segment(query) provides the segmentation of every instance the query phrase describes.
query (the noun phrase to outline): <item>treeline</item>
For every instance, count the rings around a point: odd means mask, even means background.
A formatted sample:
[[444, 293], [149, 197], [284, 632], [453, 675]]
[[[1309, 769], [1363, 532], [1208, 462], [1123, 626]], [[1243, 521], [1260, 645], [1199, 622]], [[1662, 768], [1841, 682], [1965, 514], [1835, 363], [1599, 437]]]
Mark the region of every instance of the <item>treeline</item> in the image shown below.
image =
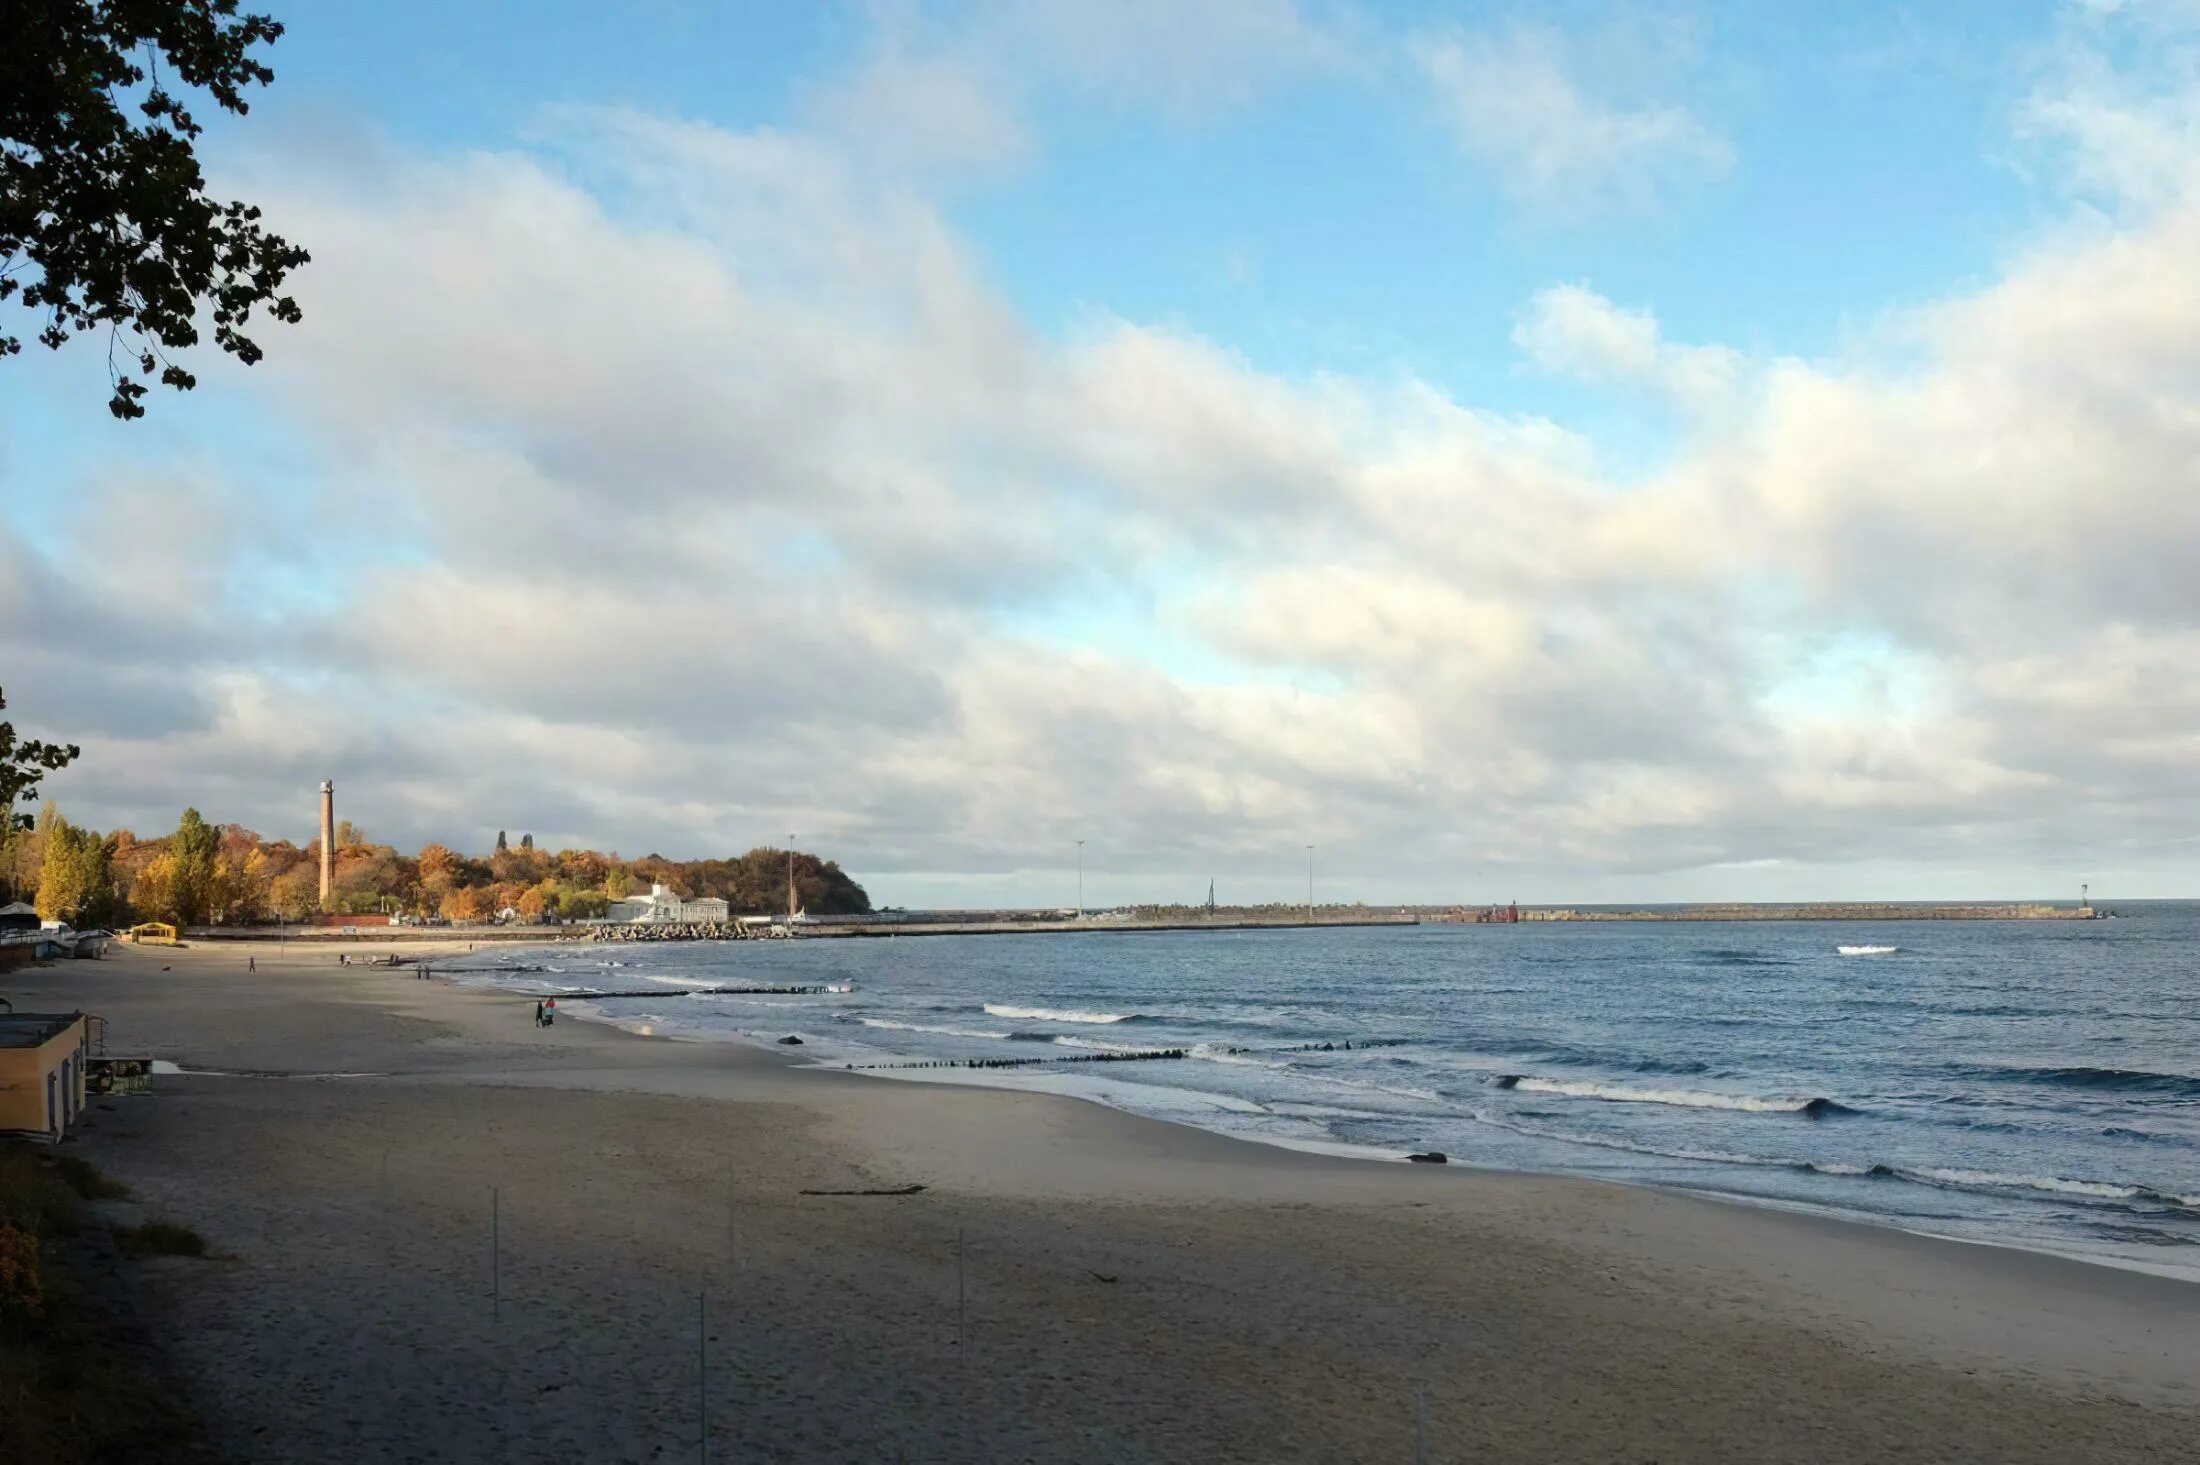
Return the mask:
[[[240, 825], [214, 825], [188, 808], [174, 833], [144, 840], [125, 828], [104, 835], [72, 824], [49, 802], [29, 830], [9, 832], [0, 868], [14, 900], [34, 891], [40, 917], [84, 928], [160, 919], [182, 925], [232, 925], [305, 920], [321, 910], [319, 891], [320, 842], [269, 841]], [[630, 860], [591, 850], [541, 850], [526, 836], [513, 846], [500, 831], [493, 851], [477, 858], [432, 842], [410, 856], [371, 839], [346, 820], [337, 827], [329, 911], [342, 914], [384, 913], [464, 922], [494, 920], [509, 912], [528, 920], [600, 918], [611, 901], [661, 883], [686, 898], [725, 898], [736, 915], [785, 911], [790, 852], [762, 846], [734, 859], [675, 861], [653, 854]], [[796, 851], [792, 857], [796, 903], [815, 915], [869, 912], [868, 894], [834, 862]]]

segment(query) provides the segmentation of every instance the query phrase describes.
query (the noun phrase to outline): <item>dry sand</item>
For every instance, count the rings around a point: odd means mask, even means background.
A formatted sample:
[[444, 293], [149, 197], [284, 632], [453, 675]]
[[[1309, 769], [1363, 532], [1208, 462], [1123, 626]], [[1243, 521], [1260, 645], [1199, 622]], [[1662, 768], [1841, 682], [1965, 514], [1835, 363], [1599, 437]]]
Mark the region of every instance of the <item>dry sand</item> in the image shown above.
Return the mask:
[[[803, 1071], [769, 1050], [644, 1038], [574, 1020], [536, 1030], [530, 1001], [334, 963], [333, 953], [202, 945], [23, 972], [7, 982], [18, 1008], [80, 1007], [106, 1017], [108, 1047], [240, 1075], [161, 1078], [156, 1098], [103, 1101], [73, 1146], [135, 1187], [134, 1211], [195, 1225], [227, 1258], [145, 1264], [145, 1311], [223, 1461], [656, 1460], [709, 1458], [720, 1460], [1414, 1461], [1418, 1390], [1428, 1461], [2164, 1461], [2200, 1459], [2200, 1288], [2141, 1274], [1627, 1187], [1296, 1154], [1125, 1115], [1071, 1099]], [[803, 1193], [924, 1184], [898, 1199]]]

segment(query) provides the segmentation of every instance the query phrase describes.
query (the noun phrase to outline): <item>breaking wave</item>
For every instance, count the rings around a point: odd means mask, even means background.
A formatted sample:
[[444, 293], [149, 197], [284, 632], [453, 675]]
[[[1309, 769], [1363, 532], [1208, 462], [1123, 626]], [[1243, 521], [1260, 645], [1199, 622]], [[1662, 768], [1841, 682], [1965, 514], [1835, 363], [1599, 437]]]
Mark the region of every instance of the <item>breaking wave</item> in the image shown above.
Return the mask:
[[880, 1029], [917, 1032], [977, 1039], [1005, 1039], [1012, 1036], [1006, 1032], [959, 1028], [950, 1026], [900, 1022], [870, 1017], [861, 1017], [856, 1020], [865, 1026]]
[[1051, 1042], [1057, 1045], [1075, 1048], [1113, 1052], [1141, 1052], [1154, 1051], [1150, 1045], [1116, 1043], [1070, 1035], [1048, 1035]]
[[1109, 1013], [1070, 1009], [1062, 1010], [988, 1003], [982, 1005], [987, 1014], [1003, 1018], [1088, 1024], [1112, 1024], [1129, 1020], [1138, 1014]]
[[1901, 949], [1897, 946], [1889, 945], [1837, 945], [1836, 950], [1839, 955], [1850, 957], [1896, 954]]
[[1500, 1088], [1611, 1102], [1647, 1103], [1682, 1107], [1799, 1114], [1815, 1117], [1858, 1112], [1825, 1097], [1771, 1097], [1725, 1094], [1691, 1090], [1630, 1088], [1588, 1081], [1560, 1080], [1521, 1075], [1500, 1075], [1494, 1083]]
[[2143, 1185], [2048, 1176], [2012, 1175], [1961, 1169], [1875, 1165], [1863, 1172], [1875, 1176], [1892, 1177], [1934, 1186], [1963, 1190], [2024, 1191], [2118, 1202], [2133, 1202], [2200, 1211], [2200, 1195], [2180, 1195]]
[[1277, 1060], [1258, 1057], [1244, 1050], [1205, 1042], [1194, 1045], [1189, 1051], [1193, 1058], [1227, 1064], [1279, 1070], [1293, 1067], [1288, 1060]]

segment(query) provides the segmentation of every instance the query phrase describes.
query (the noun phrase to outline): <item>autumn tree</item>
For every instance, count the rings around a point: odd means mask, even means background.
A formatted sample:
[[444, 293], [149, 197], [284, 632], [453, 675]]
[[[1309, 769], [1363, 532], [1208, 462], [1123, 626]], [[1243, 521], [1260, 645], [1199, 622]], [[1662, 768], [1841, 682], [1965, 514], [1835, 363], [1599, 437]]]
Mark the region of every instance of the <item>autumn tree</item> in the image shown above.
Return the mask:
[[176, 925], [201, 925], [207, 918], [217, 896], [217, 867], [221, 835], [219, 828], [206, 822], [195, 808], [186, 808], [169, 849], [172, 867], [168, 900]]
[[103, 925], [117, 919], [120, 913], [113, 871], [114, 845], [92, 830], [73, 826], [49, 805], [41, 817], [37, 838], [41, 854], [35, 905], [41, 918], [80, 927]]
[[80, 868], [75, 849], [75, 828], [50, 807], [40, 818], [41, 855], [35, 905], [41, 919], [72, 921], [81, 902]]
[[[34, 856], [16, 846], [20, 836], [32, 830], [31, 816], [17, 813], [17, 806], [35, 796], [46, 773], [61, 769], [81, 755], [77, 745], [52, 743], [34, 739], [19, 740], [11, 721], [0, 720], [0, 848], [11, 900], [29, 884], [31, 873], [42, 866], [42, 849]], [[0, 248], [0, 277], [4, 277], [5, 254]], [[0, 711], [6, 708], [4, 693], [0, 693]]]
[[565, 920], [585, 920], [601, 918], [607, 913], [609, 902], [603, 892], [567, 888], [560, 891], [557, 906], [558, 915]]
[[173, 852], [163, 850], [140, 868], [130, 886], [129, 903], [141, 918], [185, 924], [178, 897], [177, 861]]
[[596, 890], [602, 888], [610, 871], [610, 863], [604, 856], [594, 851], [569, 849], [560, 851], [555, 857], [555, 865], [561, 878], [565, 883], [582, 890]]
[[440, 914], [448, 920], [463, 922], [485, 920], [494, 914], [492, 891], [484, 887], [475, 886], [452, 891], [441, 903]]
[[274, 877], [270, 883], [267, 900], [268, 906], [275, 915], [285, 921], [305, 921], [318, 909], [318, 872], [309, 865], [298, 865]]
[[[263, 15], [238, 15], [238, 0], [31, 0], [7, 5], [0, 23], [0, 305], [11, 299], [38, 315], [37, 341], [56, 350], [78, 332], [106, 332], [111, 413], [124, 420], [143, 416], [144, 376], [181, 391], [194, 387], [196, 378], [168, 355], [198, 343], [202, 314], [221, 350], [249, 366], [264, 354], [246, 331], [256, 310], [287, 324], [302, 318], [294, 299], [279, 293], [290, 271], [308, 261], [307, 252], [264, 230], [255, 205], [209, 199], [194, 148], [203, 128], [184, 103], [197, 91], [233, 115], [249, 112], [245, 89], [272, 82], [273, 72], [252, 53], [280, 38], [284, 27]], [[20, 338], [0, 331], [0, 360], [20, 352]]]

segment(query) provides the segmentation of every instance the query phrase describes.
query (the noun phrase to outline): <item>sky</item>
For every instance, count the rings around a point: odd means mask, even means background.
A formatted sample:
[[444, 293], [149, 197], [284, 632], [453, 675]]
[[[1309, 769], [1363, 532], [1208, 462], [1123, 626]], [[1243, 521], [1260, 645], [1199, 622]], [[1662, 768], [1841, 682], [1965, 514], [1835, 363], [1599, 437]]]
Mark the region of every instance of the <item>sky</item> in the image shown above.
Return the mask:
[[2193, 895], [2200, 830], [2200, 0], [1385, 5], [1299, 0], [767, 4], [276, 1], [275, 83], [201, 145], [214, 190], [251, 199], [314, 258], [293, 280], [304, 324], [262, 327], [256, 367], [198, 352], [199, 389], [117, 424], [96, 343], [0, 362], [0, 675], [16, 725], [84, 747], [46, 790], [79, 823], [162, 832], [186, 804], [273, 837], [312, 838], [319, 780], [374, 839], [485, 850], [496, 833], [677, 859], [795, 841], [841, 861], [882, 904], [1052, 904], [1090, 902], [1303, 899], [1370, 902], [2029, 897]]

